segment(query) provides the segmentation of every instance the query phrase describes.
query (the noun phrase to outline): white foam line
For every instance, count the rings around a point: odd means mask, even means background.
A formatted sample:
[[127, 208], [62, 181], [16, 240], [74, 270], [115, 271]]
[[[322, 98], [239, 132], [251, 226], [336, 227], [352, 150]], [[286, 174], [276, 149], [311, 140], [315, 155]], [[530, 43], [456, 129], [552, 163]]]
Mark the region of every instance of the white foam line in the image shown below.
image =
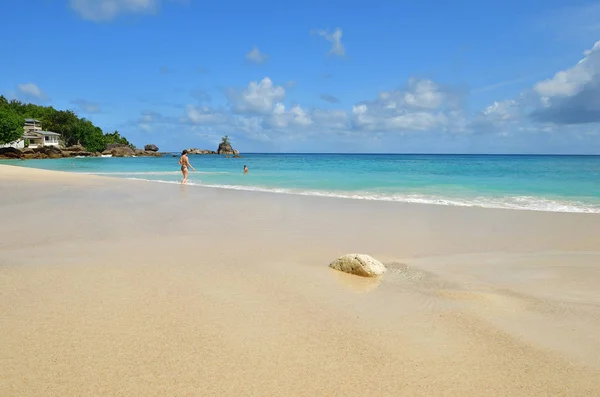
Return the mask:
[[[427, 204], [449, 206], [474, 207], [498, 209], [524, 210], [550, 212], [587, 213], [600, 213], [600, 206], [590, 206], [583, 203], [573, 202], [564, 202], [536, 197], [522, 196], [499, 198], [478, 197], [468, 200], [463, 200], [439, 197], [433, 197], [417, 195], [391, 195], [338, 193], [317, 191], [300, 191], [281, 188], [268, 188], [252, 186], [226, 185], [218, 185], [189, 182], [187, 185], [232, 190], [250, 191], [283, 194], [351, 199], [360, 200], [395, 202]], [[180, 184], [179, 181], [152, 180], [139, 178], [125, 178], [128, 179], [171, 184]]]
[[[177, 175], [182, 173], [179, 171], [150, 171], [146, 172], [76, 172], [80, 174], [93, 175]], [[195, 174], [229, 174], [229, 172], [217, 172], [199, 171]]]

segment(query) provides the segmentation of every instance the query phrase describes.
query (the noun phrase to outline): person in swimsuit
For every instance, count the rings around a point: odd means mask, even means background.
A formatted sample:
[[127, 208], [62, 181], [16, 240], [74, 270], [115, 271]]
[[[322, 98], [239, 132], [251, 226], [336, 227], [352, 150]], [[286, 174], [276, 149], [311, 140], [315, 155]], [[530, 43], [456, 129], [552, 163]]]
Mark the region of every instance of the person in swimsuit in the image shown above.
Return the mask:
[[195, 171], [195, 170], [192, 165], [191, 165], [187, 156], [188, 151], [187, 150], [183, 150], [182, 154], [179, 160], [179, 164], [181, 165], [181, 171], [183, 175], [182, 185], [187, 183], [188, 173], [188, 167]]
[[243, 171], [244, 169], [244, 174], [247, 174], [248, 172], [248, 168], [245, 164], [244, 167]]

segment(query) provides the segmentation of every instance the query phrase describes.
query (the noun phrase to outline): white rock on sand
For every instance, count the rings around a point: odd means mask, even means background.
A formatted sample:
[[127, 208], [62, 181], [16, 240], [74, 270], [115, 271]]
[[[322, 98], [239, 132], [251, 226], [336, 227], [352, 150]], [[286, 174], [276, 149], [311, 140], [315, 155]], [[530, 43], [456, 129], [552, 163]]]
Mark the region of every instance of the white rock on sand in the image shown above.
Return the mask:
[[382, 263], [368, 255], [362, 254], [347, 254], [330, 263], [329, 267], [333, 269], [352, 274], [364, 277], [380, 277], [387, 269]]

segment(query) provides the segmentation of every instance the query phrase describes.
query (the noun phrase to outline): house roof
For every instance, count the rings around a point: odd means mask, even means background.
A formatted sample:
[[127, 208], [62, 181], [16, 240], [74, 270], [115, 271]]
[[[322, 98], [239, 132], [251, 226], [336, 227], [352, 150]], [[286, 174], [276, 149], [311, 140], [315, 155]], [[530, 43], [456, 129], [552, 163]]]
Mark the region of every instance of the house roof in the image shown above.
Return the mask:
[[30, 118], [28, 118], [24, 120], [26, 121], [24, 122], [29, 123], [40, 123], [42, 122], [36, 119]]
[[55, 132], [47, 131], [35, 131], [38, 133], [44, 135], [49, 135], [60, 136], [61, 134]]
[[23, 138], [40, 138], [43, 136], [36, 131], [28, 131], [23, 134]]

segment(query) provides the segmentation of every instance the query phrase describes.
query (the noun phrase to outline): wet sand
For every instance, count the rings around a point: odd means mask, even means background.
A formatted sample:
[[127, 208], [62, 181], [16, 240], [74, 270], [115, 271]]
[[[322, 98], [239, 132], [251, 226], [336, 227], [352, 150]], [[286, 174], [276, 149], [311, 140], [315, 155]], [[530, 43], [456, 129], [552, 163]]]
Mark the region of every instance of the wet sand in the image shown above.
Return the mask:
[[[600, 215], [480, 209], [364, 201], [225, 190], [103, 178], [5, 166], [0, 168], [0, 396], [131, 395], [307, 396], [324, 395], [367, 396], [429, 395], [434, 396], [600, 396]], [[386, 263], [389, 269], [381, 280], [364, 279], [330, 270], [326, 265], [338, 256], [350, 252], [368, 253]]]

